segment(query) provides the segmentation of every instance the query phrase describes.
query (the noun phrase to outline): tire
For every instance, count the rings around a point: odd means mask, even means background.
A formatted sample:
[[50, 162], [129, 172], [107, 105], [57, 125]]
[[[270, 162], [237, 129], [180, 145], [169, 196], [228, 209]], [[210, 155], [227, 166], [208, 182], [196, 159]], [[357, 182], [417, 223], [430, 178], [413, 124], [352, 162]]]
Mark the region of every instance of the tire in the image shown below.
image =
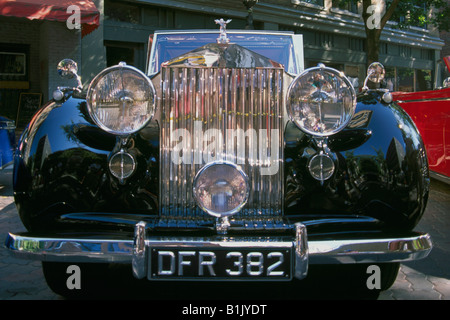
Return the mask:
[[65, 298], [74, 299], [80, 298], [101, 297], [102, 291], [105, 291], [107, 282], [107, 278], [108, 264], [96, 263], [71, 263], [49, 262], [42, 262], [43, 271], [46, 282], [50, 289], [57, 294]]
[[383, 291], [387, 290], [395, 283], [400, 267], [400, 263], [388, 263], [384, 264], [379, 265], [381, 269], [381, 291]]

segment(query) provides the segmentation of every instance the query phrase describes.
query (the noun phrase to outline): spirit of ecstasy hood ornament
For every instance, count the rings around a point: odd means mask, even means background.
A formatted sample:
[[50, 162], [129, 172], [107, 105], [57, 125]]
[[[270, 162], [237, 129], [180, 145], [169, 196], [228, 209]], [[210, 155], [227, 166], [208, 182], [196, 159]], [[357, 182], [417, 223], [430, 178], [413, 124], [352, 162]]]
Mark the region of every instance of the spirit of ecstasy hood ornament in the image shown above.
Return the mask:
[[227, 44], [231, 41], [230, 40], [227, 36], [226, 29], [227, 24], [231, 22], [232, 20], [230, 19], [226, 21], [222, 18], [220, 19], [215, 20], [215, 23], [220, 25], [220, 35], [218, 39], [217, 37], [217, 43], [222, 44]]

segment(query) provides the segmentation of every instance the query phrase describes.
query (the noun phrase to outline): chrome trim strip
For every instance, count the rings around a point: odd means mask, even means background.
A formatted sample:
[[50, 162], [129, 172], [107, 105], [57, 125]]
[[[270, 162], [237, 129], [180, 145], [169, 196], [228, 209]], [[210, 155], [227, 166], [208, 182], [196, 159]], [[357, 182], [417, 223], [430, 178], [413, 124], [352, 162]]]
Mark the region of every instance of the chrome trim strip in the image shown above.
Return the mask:
[[[365, 263], [399, 262], [423, 259], [428, 255], [432, 248], [432, 242], [429, 234], [417, 233], [407, 237], [395, 238], [353, 240], [308, 241], [302, 226], [296, 225], [297, 237], [280, 237], [276, 238], [266, 237], [247, 237], [243, 238], [228, 236], [230, 237], [192, 238], [148, 237], [144, 243], [163, 243], [168, 245], [181, 246], [187, 242], [194, 243], [204, 247], [211, 246], [231, 245], [255, 248], [262, 247], [293, 246], [297, 249], [301, 248], [298, 252], [307, 252], [309, 264], [332, 264]], [[142, 257], [142, 237], [135, 241], [129, 240], [66, 238], [35, 237], [24, 234], [15, 235], [10, 233], [6, 240], [5, 246], [14, 255], [19, 258], [47, 261], [76, 262], [132, 263], [133, 257], [139, 261]], [[305, 259], [304, 255], [298, 254], [297, 259]], [[138, 235], [142, 230], [142, 226], [138, 226]], [[134, 254], [135, 245], [139, 248]]]
[[115, 240], [111, 239], [67, 238], [60, 237], [56, 238], [46, 237], [36, 237], [25, 235], [16, 235], [9, 233], [5, 243], [6, 248], [17, 257], [34, 260], [61, 262], [89, 262], [130, 263], [132, 259], [133, 249], [133, 240]]
[[440, 173], [430, 170], [429, 173], [431, 178], [442, 182], [448, 184], [450, 184], [450, 177], [444, 175]]
[[450, 101], [450, 98], [448, 97], [437, 97], [435, 98], [426, 98], [420, 99], [402, 100], [398, 100], [394, 101], [397, 102], [399, 104], [403, 104], [413, 102], [427, 102], [434, 101], [432, 102], [445, 101]]
[[350, 240], [311, 241], [308, 242], [311, 264], [338, 264], [361, 263], [370, 263], [399, 262], [423, 259], [428, 255], [432, 248], [432, 243], [431, 238], [428, 234], [418, 233], [414, 236], [398, 238]]

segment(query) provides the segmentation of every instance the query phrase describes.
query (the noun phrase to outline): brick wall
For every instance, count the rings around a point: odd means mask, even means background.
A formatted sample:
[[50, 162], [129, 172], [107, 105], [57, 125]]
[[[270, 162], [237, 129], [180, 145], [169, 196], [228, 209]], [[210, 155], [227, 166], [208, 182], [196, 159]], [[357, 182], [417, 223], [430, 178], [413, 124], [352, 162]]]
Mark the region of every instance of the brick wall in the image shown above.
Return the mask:
[[65, 23], [48, 21], [44, 21], [40, 27], [40, 63], [42, 72], [41, 73], [41, 90], [44, 96], [51, 97], [54, 90], [59, 86], [75, 86], [76, 82], [75, 80], [62, 79], [57, 73], [56, 69], [58, 62], [65, 58], [69, 58], [72, 59], [81, 65], [81, 48], [80, 44], [81, 38], [80, 31], [70, 30], [67, 28]]
[[29, 64], [28, 68], [30, 87], [29, 92], [40, 92], [39, 49], [40, 44], [39, 37], [39, 29], [41, 22], [39, 21], [30, 21], [26, 19], [6, 18], [0, 18], [0, 42], [6, 44], [18, 44], [29, 45]]
[[[36, 20], [30, 20], [23, 18], [0, 17], [0, 43], [7, 44], [29, 45], [28, 72], [29, 89], [18, 91], [14, 96], [24, 92], [42, 93], [43, 97], [43, 103], [52, 97], [52, 92], [59, 86], [75, 86], [75, 80], [62, 79], [57, 75], [56, 68], [59, 61], [65, 58], [70, 58], [74, 60], [81, 66], [81, 34], [79, 30], [69, 30], [64, 22], [60, 22]], [[19, 102], [12, 101], [7, 104], [17, 105]]]

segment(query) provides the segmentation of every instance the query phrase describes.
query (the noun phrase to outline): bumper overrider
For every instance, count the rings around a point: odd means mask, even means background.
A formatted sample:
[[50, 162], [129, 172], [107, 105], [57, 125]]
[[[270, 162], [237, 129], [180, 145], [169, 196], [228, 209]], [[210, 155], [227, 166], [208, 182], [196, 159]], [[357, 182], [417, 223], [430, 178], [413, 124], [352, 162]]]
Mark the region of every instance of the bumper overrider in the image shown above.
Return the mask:
[[134, 277], [141, 279], [146, 277], [150, 280], [272, 280], [280, 281], [306, 278], [309, 264], [340, 264], [401, 262], [421, 259], [426, 257], [432, 249], [432, 243], [429, 234], [412, 232], [402, 237], [392, 237], [365, 239], [327, 240], [308, 240], [306, 227], [301, 222], [294, 225], [293, 234], [289, 236], [244, 236], [178, 237], [152, 236], [143, 221], [135, 225], [134, 239], [107, 236], [103, 237], [85, 234], [81, 237], [42, 237], [30, 234], [8, 234], [5, 245], [15, 257], [45, 261], [75, 263], [93, 262], [98, 263], [119, 263], [132, 264]]

